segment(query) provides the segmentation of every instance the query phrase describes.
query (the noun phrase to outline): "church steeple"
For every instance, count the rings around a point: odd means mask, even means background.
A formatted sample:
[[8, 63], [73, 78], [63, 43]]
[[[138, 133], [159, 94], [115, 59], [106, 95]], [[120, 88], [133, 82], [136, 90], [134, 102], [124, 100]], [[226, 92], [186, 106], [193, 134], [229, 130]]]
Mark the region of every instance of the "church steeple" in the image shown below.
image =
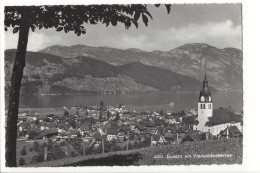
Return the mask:
[[206, 70], [205, 71], [205, 75], [204, 77], [202, 89], [201, 88], [198, 104], [198, 121], [199, 123], [193, 128], [196, 130], [198, 130], [202, 132], [208, 132], [208, 128], [206, 125], [209, 119], [209, 117], [212, 117], [213, 113], [213, 104], [211, 96], [211, 93], [209, 89], [207, 77]]
[[208, 82], [206, 72], [206, 71], [205, 69], [205, 74], [203, 84], [203, 88], [208, 87]]
[[206, 71], [205, 70], [205, 74], [203, 82], [203, 86], [200, 92], [199, 101], [206, 102], [204, 101], [208, 102], [211, 102], [211, 93], [208, 87], [208, 83]]

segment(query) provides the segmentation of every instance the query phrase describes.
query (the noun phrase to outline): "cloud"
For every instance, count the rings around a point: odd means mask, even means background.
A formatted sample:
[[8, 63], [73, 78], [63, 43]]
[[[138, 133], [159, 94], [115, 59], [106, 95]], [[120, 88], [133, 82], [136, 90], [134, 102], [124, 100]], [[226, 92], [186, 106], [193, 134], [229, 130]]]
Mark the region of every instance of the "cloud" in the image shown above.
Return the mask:
[[219, 48], [232, 47], [241, 49], [242, 42], [241, 29], [241, 25], [234, 26], [231, 20], [225, 20], [227, 21], [216, 23], [209, 22], [202, 24], [190, 24], [186, 27], [176, 28], [172, 27], [166, 31], [157, 31], [156, 36], [149, 41], [160, 43], [161, 47], [158, 49], [164, 49], [168, 50], [187, 43], [206, 43]]
[[5, 49], [12, 49], [17, 48], [18, 38], [18, 34], [13, 34], [9, 31], [7, 32], [5, 32]]
[[[144, 50], [149, 49], [152, 45], [153, 44], [149, 43], [148, 36], [142, 34], [135, 36], [128, 35], [124, 33], [121, 33], [115, 41], [115, 39], [110, 41], [110, 43], [116, 47], [123, 49], [134, 48], [138, 48]], [[119, 43], [121, 44], [118, 44]]]
[[[148, 27], [144, 29], [130, 30], [126, 30], [119, 27], [117, 28], [104, 28], [96, 26], [94, 27], [89, 27], [88, 33], [80, 37], [75, 36], [72, 32], [67, 34], [63, 33], [58, 33], [55, 31], [49, 31], [30, 32], [28, 46], [28, 50], [33, 51], [37, 51], [56, 44], [63, 45], [68, 45], [83, 44], [91, 46], [104, 46], [124, 49], [131, 48], [138, 48], [146, 51], [159, 50], [169, 50], [187, 43], [205, 43], [219, 48], [232, 47], [241, 49], [242, 42], [241, 29], [241, 25], [236, 25], [230, 20], [226, 20], [221, 22], [207, 22], [200, 24], [191, 23], [185, 26], [179, 27], [170, 27], [163, 29], [156, 29], [152, 27]], [[6, 49], [12, 48], [16, 48], [18, 40], [17, 39], [18, 34], [15, 35], [8, 31], [5, 38]]]
[[173, 27], [168, 28], [163, 30], [161, 29], [155, 30], [149, 27], [145, 30], [141, 32], [135, 32], [139, 34], [135, 34], [122, 31], [108, 34], [99, 33], [100, 39], [98, 36], [96, 39], [97, 43], [110, 47], [121, 48], [125, 49], [130, 48], [137, 48], [148, 51], [157, 50], [169, 50], [187, 43], [205, 43], [219, 48], [232, 47], [240, 49], [242, 44], [241, 29], [240, 25], [235, 26], [231, 20], [226, 20], [222, 22], [209, 22], [201, 24], [196, 24], [192, 23], [186, 26], [177, 28]]
[[[61, 37], [57, 36], [49, 36], [43, 33], [31, 32], [29, 34], [27, 49], [29, 51], [38, 51], [46, 47], [56, 44], [62, 44], [62, 40]], [[17, 48], [18, 38], [18, 34], [14, 34], [10, 31], [9, 31], [5, 33], [5, 49], [10, 49]]]

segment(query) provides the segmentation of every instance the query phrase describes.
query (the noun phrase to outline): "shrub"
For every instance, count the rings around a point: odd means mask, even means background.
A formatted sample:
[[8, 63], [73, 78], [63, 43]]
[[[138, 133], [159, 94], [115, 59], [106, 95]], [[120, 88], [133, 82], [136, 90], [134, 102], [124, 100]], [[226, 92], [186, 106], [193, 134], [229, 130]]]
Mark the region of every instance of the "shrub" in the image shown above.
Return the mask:
[[20, 158], [19, 161], [19, 165], [24, 165], [25, 163], [25, 159], [24, 158]]
[[45, 142], [43, 142], [42, 147], [47, 147], [47, 143]]
[[38, 132], [34, 130], [31, 130], [29, 133], [28, 139], [32, 139], [38, 135]]
[[23, 156], [27, 154], [27, 152], [25, 146], [24, 146], [21, 151], [21, 155]]
[[63, 140], [60, 144], [60, 146], [66, 146], [66, 142], [64, 141]]
[[133, 145], [134, 150], [135, 149], [139, 148], [139, 144], [136, 140]]
[[56, 73], [52, 76], [51, 81], [51, 82], [62, 81], [65, 77], [65, 75], [61, 73]]
[[33, 150], [38, 151], [39, 145], [39, 144], [36, 140], [33, 144]]
[[72, 158], [73, 157], [75, 157], [79, 155], [77, 154], [73, 151], [71, 153]]
[[68, 111], [64, 111], [64, 115], [65, 117], [69, 117], [69, 115]]
[[31, 77], [35, 79], [40, 79], [41, 78], [39, 74], [32, 74]]

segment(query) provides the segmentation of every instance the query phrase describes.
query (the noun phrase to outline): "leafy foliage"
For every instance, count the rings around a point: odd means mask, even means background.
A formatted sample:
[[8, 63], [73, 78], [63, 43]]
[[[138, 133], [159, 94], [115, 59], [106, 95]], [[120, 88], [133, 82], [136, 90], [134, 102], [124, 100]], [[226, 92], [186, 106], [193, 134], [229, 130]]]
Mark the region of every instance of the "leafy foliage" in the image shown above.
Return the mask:
[[[7, 31], [9, 26], [13, 28], [13, 33], [17, 33], [20, 29], [21, 21], [21, 15], [24, 9], [30, 14], [28, 22], [30, 29], [34, 32], [36, 28], [41, 29], [55, 28], [57, 32], [63, 31], [66, 33], [73, 31], [78, 36], [87, 33], [83, 23], [92, 24], [96, 24], [100, 23], [108, 26], [110, 25], [115, 26], [119, 23], [122, 23], [127, 30], [133, 24], [137, 29], [139, 24], [138, 20], [142, 15], [142, 20], [145, 25], [148, 26], [148, 18], [152, 19], [152, 16], [147, 9], [147, 5], [139, 4], [128, 4], [126, 5], [87, 5], [89, 6], [79, 5], [72, 6], [70, 5], [48, 6], [30, 6], [26, 7], [12, 6], [5, 7], [5, 31]], [[171, 5], [166, 5], [167, 11], [169, 14]]]

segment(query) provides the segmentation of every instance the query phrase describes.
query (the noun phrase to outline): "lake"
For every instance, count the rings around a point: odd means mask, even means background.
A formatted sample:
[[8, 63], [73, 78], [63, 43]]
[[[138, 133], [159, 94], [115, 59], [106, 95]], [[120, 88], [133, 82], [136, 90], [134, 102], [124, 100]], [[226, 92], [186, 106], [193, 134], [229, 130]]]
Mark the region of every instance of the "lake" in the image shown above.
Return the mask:
[[[175, 112], [183, 110], [186, 108], [197, 108], [197, 104], [199, 93], [148, 93], [130, 94], [126, 93], [122, 94], [98, 94], [76, 95], [52, 95], [30, 96], [20, 96], [20, 106], [23, 107], [39, 108], [71, 106], [79, 105], [88, 106], [99, 105], [101, 100], [107, 105], [115, 106], [119, 104], [126, 105], [126, 108], [130, 110], [140, 110], [138, 111], [149, 110], [154, 111], [161, 110]], [[239, 91], [220, 91], [212, 93], [213, 105], [214, 108], [225, 107], [231, 106], [232, 109], [236, 111], [243, 111], [243, 92]], [[168, 106], [170, 102], [174, 103], [173, 107]], [[9, 97], [5, 97], [7, 102]]]

